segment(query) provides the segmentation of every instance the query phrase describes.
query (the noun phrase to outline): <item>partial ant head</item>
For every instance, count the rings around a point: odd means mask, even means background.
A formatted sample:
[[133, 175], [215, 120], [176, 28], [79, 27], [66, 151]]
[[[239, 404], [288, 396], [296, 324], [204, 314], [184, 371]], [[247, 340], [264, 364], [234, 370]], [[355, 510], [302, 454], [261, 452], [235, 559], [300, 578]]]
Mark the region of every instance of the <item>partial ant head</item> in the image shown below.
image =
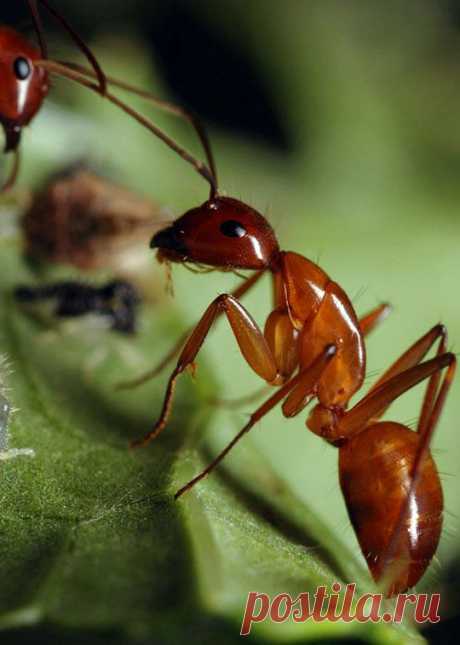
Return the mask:
[[48, 74], [46, 70], [35, 65], [35, 61], [41, 58], [40, 51], [34, 47], [23, 37], [15, 31], [7, 27], [0, 27], [0, 75], [1, 81], [0, 104], [0, 122], [4, 129], [6, 141], [5, 146], [5, 152], [15, 151], [20, 142], [22, 128], [29, 123], [39, 110], [49, 89]]
[[10, 174], [0, 192], [7, 192], [14, 184], [19, 170], [19, 146], [23, 127], [29, 124], [38, 112], [49, 89], [49, 75], [50, 71], [47, 67], [48, 59], [48, 52], [38, 8], [40, 4], [53, 16], [70, 35], [77, 46], [84, 54], [92, 67], [94, 75], [98, 80], [98, 84], [90, 88], [104, 96], [106, 89], [106, 79], [104, 74], [92, 52], [64, 18], [50, 4], [47, 0], [26, 0], [32, 17], [40, 47], [35, 47], [16, 31], [8, 27], [0, 27], [0, 124], [5, 130], [5, 152], [15, 152], [15, 158]]
[[[217, 196], [217, 175], [210, 144], [206, 133], [196, 117], [183, 108], [154, 97], [151, 94], [122, 81], [106, 76], [91, 50], [61, 14], [50, 4], [49, 0], [25, 0], [29, 7], [38, 39], [40, 53], [11, 28], [0, 28], [0, 121], [6, 132], [6, 152], [15, 151], [15, 162], [9, 177], [0, 192], [8, 191], [14, 184], [18, 172], [19, 162], [18, 148], [20, 140], [21, 128], [29, 123], [38, 111], [48, 90], [48, 74], [55, 74], [73, 81], [103, 96], [150, 131], [195, 168], [198, 173], [209, 183], [211, 199]], [[109, 84], [142, 97], [164, 110], [188, 121], [196, 131], [206, 156], [207, 164], [198, 160], [163, 131], [148, 118], [108, 91]], [[92, 69], [87, 69], [79, 64], [54, 61], [48, 58], [48, 51], [38, 7], [43, 7], [58, 21], [90, 63]], [[96, 84], [90, 79], [97, 79]]]
[[37, 4], [42, 5], [61, 25], [70, 35], [78, 47], [83, 52], [93, 68], [99, 83], [99, 91], [103, 95], [106, 89], [106, 79], [95, 57], [80, 37], [60, 14], [49, 4], [48, 0], [27, 0], [40, 47], [35, 47], [16, 31], [8, 27], [0, 27], [0, 77], [1, 81], [0, 98], [0, 122], [4, 127], [6, 139], [5, 152], [16, 151], [19, 146], [22, 128], [30, 122], [39, 110], [49, 90], [48, 70], [42, 64], [48, 57], [48, 51]]
[[279, 250], [274, 231], [264, 217], [256, 211], [237, 199], [226, 197], [214, 197], [202, 205], [187, 212], [169, 227], [157, 233], [152, 239], [151, 248], [159, 248], [159, 259], [180, 262], [187, 261], [221, 268], [262, 269], [271, 266]]

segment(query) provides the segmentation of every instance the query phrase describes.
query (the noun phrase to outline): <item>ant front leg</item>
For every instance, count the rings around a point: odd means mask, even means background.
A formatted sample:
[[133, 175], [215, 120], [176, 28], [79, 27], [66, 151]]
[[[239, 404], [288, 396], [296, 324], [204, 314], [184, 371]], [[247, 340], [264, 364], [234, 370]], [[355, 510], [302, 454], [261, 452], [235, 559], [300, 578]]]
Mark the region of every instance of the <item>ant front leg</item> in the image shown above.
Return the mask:
[[[192, 333], [194, 328], [190, 328], [184, 333], [173, 347], [155, 367], [135, 379], [118, 383], [116, 387], [117, 390], [131, 389], [137, 387], [146, 383], [160, 374], [174, 359], [178, 355]], [[265, 269], [254, 274], [240, 284], [231, 294], [234, 298], [238, 300], [246, 294], [259, 280], [265, 272]], [[217, 318], [221, 315], [222, 310], [217, 314]]]
[[223, 294], [215, 299], [208, 308], [192, 333], [181, 353], [176, 366], [169, 379], [166, 393], [161, 414], [153, 429], [142, 439], [131, 443], [132, 447], [145, 445], [158, 436], [166, 425], [171, 411], [173, 397], [177, 379], [186, 368], [192, 365], [212, 326], [220, 313], [225, 313], [239, 346], [241, 352], [247, 363], [257, 375], [269, 383], [275, 381], [278, 372], [275, 360], [262, 332], [250, 315], [233, 295]]

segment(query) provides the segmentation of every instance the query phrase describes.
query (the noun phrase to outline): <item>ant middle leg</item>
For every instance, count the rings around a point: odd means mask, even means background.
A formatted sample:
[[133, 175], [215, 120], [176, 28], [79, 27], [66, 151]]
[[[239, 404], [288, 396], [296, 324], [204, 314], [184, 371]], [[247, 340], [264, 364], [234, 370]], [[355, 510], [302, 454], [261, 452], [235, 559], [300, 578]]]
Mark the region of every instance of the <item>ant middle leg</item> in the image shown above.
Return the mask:
[[264, 385], [250, 394], [239, 397], [226, 399], [227, 398], [211, 397], [206, 401], [212, 406], [220, 408], [226, 408], [233, 409], [255, 403], [263, 396], [268, 393], [270, 389], [270, 385]]
[[324, 371], [336, 353], [336, 349], [335, 345], [328, 345], [310, 366], [290, 379], [283, 385], [266, 401], [252, 414], [248, 422], [237, 434], [233, 439], [206, 468], [178, 491], [175, 495], [175, 499], [177, 499], [208, 475], [224, 458], [242, 437], [252, 429], [254, 425], [273, 409], [280, 402], [294, 392], [302, 391], [303, 398], [307, 399], [311, 393], [313, 393]]

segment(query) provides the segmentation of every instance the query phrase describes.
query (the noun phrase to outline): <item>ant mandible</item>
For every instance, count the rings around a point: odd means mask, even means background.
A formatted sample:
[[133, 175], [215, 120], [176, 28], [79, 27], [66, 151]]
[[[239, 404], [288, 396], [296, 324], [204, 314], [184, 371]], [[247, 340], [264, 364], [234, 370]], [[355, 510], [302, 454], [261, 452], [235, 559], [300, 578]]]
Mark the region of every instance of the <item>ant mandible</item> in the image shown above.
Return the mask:
[[[381, 305], [359, 320], [347, 295], [320, 267], [298, 253], [280, 250], [274, 231], [263, 215], [240, 200], [220, 195], [212, 152], [201, 126], [196, 126], [202, 140], [208, 163], [207, 167], [192, 158], [187, 159], [210, 184], [210, 198], [200, 206], [188, 211], [171, 225], [155, 234], [151, 243], [160, 262], [190, 263], [222, 270], [251, 270], [255, 272], [231, 294], [223, 293], [211, 303], [198, 323], [152, 372], [121, 386], [132, 387], [157, 374], [181, 350], [176, 366], [169, 379], [160, 416], [153, 428], [143, 439], [133, 442], [132, 447], [145, 445], [160, 435], [170, 416], [177, 379], [187, 368], [192, 367], [209, 332], [220, 315], [225, 314], [246, 363], [262, 380], [278, 389], [251, 416], [249, 421], [210, 465], [176, 493], [176, 500], [211, 472], [254, 425], [281, 402], [285, 418], [297, 416], [312, 400], [317, 401], [306, 422], [310, 430], [338, 448], [340, 484], [351, 522], [373, 578], [381, 584], [389, 597], [415, 585], [427, 568], [437, 548], [442, 528], [443, 497], [440, 479], [429, 446], [456, 369], [456, 356], [446, 351], [447, 333], [443, 325], [436, 325], [401, 355], [358, 403], [348, 410], [349, 400], [363, 386], [366, 362], [364, 338], [389, 312], [389, 305]], [[425, 379], [428, 380], [416, 433], [400, 423], [379, 420], [393, 401]], [[274, 305], [262, 331], [240, 302], [240, 298], [252, 288], [267, 271], [273, 280]], [[438, 343], [435, 358], [424, 361], [425, 355]]]
[[[23, 36], [11, 27], [0, 26], [0, 74], [2, 81], [0, 92], [0, 123], [5, 133], [5, 153], [14, 153], [15, 157], [10, 174], [0, 191], [5, 192], [12, 188], [16, 181], [19, 170], [19, 147], [22, 129], [32, 121], [39, 111], [50, 89], [50, 75], [54, 74], [68, 79], [89, 89], [107, 99], [151, 131], [196, 168], [208, 181], [212, 181], [212, 175], [205, 165], [195, 159], [149, 119], [112, 94], [108, 88], [113, 86], [139, 96], [161, 109], [174, 114], [188, 121], [195, 129], [205, 150], [209, 150], [209, 144], [205, 133], [193, 116], [183, 109], [154, 97], [150, 93], [106, 75], [91, 50], [61, 14], [46, 0], [27, 0], [39, 44], [39, 48], [32, 44]], [[46, 41], [38, 8], [38, 4], [44, 7], [61, 25], [71, 37], [90, 63], [92, 69], [87, 69], [80, 65], [63, 61], [54, 61], [49, 59]]]

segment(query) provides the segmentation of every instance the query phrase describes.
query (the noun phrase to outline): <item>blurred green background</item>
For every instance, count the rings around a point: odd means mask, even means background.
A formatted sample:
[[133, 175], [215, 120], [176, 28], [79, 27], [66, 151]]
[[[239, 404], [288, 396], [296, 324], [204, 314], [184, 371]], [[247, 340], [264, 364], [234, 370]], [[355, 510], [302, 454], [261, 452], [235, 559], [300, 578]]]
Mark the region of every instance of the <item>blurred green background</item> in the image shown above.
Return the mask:
[[[457, 351], [460, 336], [459, 265], [460, 235], [460, 3], [430, 0], [302, 1], [248, 0], [140, 2], [67, 0], [58, 3], [63, 12], [91, 42], [107, 72], [182, 103], [200, 113], [208, 126], [217, 159], [221, 188], [266, 213], [278, 235], [282, 248], [294, 250], [319, 263], [348, 293], [360, 314], [382, 301], [391, 301], [395, 312], [368, 341], [368, 384], [415, 340], [440, 320], [448, 326], [450, 350]], [[62, 80], [55, 80], [49, 102], [24, 137], [25, 164], [19, 185], [36, 186], [51, 171], [82, 157], [179, 214], [206, 199], [207, 187], [196, 174], [145, 131], [109, 105]], [[361, 556], [337, 485], [337, 452], [307, 431], [301, 416], [288, 422], [275, 410], [245, 441], [295, 493], [360, 560]], [[460, 380], [456, 380], [435, 436], [433, 451], [443, 480], [446, 510], [445, 527], [437, 558], [419, 588], [443, 593], [444, 643], [459, 609], [460, 444], [456, 422], [460, 414]], [[175, 298], [151, 316], [177, 315], [177, 330], [193, 323], [216, 294], [231, 290], [238, 280], [218, 273], [197, 277], [179, 266], [173, 270]], [[247, 371], [227, 326], [221, 323], [201, 354], [222, 397], [233, 398], [255, 390], [259, 382]], [[243, 424], [249, 409], [215, 412], [205, 436], [213, 452]], [[411, 425], [417, 419], [422, 391], [420, 387], [393, 405], [387, 417]], [[244, 301], [261, 325], [270, 308], [268, 281]], [[199, 154], [199, 149], [187, 127], [159, 113], [157, 122]], [[47, 20], [51, 54], [56, 58], [74, 56], [65, 40]], [[134, 376], [156, 362], [146, 352], [130, 373]], [[15, 6], [2, 8], [17, 25], [26, 14]], [[155, 357], [167, 349], [173, 339], [156, 338]], [[308, 633], [293, 634], [288, 637], [310, 642]], [[146, 324], [138, 342], [142, 348], [148, 333]]]

